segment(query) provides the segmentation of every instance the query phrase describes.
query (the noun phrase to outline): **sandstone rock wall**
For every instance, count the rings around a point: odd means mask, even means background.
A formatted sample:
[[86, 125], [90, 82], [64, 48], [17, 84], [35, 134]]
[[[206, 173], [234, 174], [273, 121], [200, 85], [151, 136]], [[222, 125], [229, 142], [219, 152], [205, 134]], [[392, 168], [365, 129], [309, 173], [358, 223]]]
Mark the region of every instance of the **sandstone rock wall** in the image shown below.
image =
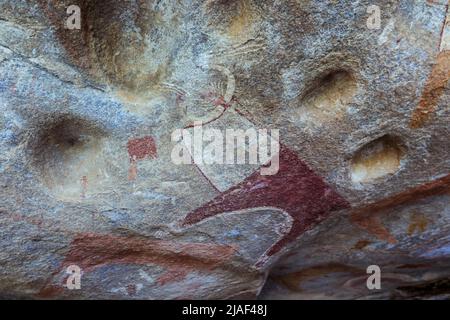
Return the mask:
[[[162, 1], [140, 0], [1, 0], [0, 13], [0, 296], [15, 298], [227, 299], [235, 297], [258, 298], [448, 298], [450, 267], [450, 172], [449, 151], [450, 51], [447, 1], [376, 0], [381, 20], [373, 26], [373, 1], [297, 0], [276, 1], [236, 0], [166, 0]], [[280, 130], [279, 171], [273, 175], [261, 175], [260, 165], [174, 164], [172, 132], [183, 128], [192, 132], [200, 120], [204, 128]], [[366, 267], [377, 264], [382, 270], [382, 290], [368, 291]], [[67, 288], [67, 268], [76, 265], [82, 271], [80, 291]], [[67, 29], [72, 13], [65, 11], [73, 4], [81, 10], [80, 28]]]

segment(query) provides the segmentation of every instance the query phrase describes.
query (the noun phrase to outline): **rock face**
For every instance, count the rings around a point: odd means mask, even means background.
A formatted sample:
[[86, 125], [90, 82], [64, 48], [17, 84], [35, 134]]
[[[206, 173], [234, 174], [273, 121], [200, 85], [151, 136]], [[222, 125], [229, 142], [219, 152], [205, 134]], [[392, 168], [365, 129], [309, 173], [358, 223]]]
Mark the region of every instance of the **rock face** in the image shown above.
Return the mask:
[[[296, 298], [450, 298], [450, 138], [450, 32], [447, 1], [417, 1], [381, 0], [373, 7], [372, 1], [296, 0], [276, 1], [236, 0], [179, 1], [123, 0], [2, 0], [0, 10], [0, 296], [10, 298], [161, 299]], [[200, 121], [205, 129], [279, 130], [278, 171], [264, 176], [262, 164], [213, 164], [206, 161], [180, 165], [173, 161], [174, 133], [181, 129], [195, 135]], [[371, 290], [366, 286], [369, 265], [377, 265], [381, 271], [381, 289]], [[251, 147], [244, 142], [233, 147], [245, 151]], [[183, 156], [196, 159], [195, 150]]]

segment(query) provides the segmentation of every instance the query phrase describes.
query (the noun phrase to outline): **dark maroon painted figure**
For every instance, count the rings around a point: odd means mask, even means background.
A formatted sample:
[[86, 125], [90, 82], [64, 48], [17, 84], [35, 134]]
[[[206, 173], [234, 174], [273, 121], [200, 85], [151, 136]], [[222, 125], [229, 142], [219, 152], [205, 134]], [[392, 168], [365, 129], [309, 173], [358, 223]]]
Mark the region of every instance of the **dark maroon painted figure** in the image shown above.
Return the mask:
[[188, 214], [184, 221], [185, 225], [194, 224], [206, 218], [225, 212], [229, 212], [248, 208], [267, 207], [275, 207], [286, 211], [293, 219], [291, 230], [267, 251], [266, 256], [273, 255], [300, 235], [330, 215], [332, 211], [348, 208], [350, 204], [326, 184], [321, 177], [317, 175], [291, 150], [281, 144], [280, 151], [279, 173], [272, 176], [262, 176], [258, 170], [239, 184], [224, 192], [208, 203]]
[[130, 166], [128, 172], [128, 179], [131, 181], [136, 180], [138, 171], [137, 166], [137, 161], [142, 160], [147, 158], [151, 158], [153, 159], [157, 157], [157, 151], [156, 144], [153, 138], [149, 136], [147, 136], [140, 138], [136, 138], [128, 141], [127, 146], [130, 162]]
[[149, 136], [145, 136], [145, 137], [133, 139], [128, 141], [127, 147], [130, 158], [130, 160], [142, 160], [148, 157], [152, 158], [156, 158], [157, 154], [156, 144], [153, 138]]

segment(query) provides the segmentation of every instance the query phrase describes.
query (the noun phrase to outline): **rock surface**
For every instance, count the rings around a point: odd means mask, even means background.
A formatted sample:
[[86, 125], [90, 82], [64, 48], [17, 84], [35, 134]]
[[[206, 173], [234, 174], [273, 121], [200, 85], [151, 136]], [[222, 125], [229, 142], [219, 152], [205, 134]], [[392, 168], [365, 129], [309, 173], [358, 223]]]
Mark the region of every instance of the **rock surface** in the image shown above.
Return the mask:
[[[450, 298], [450, 125], [450, 57], [448, 1], [377, 0], [381, 16], [379, 28], [370, 24], [372, 1], [297, 0], [275, 1], [237, 0], [176, 1], [126, 0], [1, 0], [0, 9], [0, 297], [54, 299], [64, 298], [179, 299], [277, 298], [298, 299], [320, 298], [341, 299], [372, 298]], [[261, 174], [259, 165], [178, 165], [173, 162], [173, 131], [184, 128], [193, 131], [198, 120], [208, 129], [280, 129], [279, 173], [267, 177]], [[369, 290], [366, 285], [368, 265], [378, 265], [382, 273], [382, 290]], [[74, 265], [81, 269], [81, 290], [67, 288], [67, 268]], [[68, 6], [81, 8], [81, 29], [68, 29]]]

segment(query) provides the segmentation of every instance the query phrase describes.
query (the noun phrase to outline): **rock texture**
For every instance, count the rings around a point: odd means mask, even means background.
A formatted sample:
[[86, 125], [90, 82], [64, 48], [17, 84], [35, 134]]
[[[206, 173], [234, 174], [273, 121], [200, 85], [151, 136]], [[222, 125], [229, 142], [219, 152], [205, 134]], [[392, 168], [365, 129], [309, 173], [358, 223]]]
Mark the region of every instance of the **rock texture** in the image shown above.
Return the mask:
[[[237, 0], [123, 0], [1, 0], [0, 13], [0, 296], [8, 298], [64, 299], [137, 299], [320, 298], [343, 299], [370, 298], [450, 298], [450, 137], [450, 57], [448, 1], [430, 1], [388, 0], [376, 1], [381, 13], [380, 29], [368, 26], [370, 1], [298, 0], [275, 1]], [[177, 165], [171, 160], [173, 131], [182, 128], [194, 130], [196, 121], [202, 121], [205, 128], [280, 129], [280, 171], [274, 176], [263, 176], [256, 165]], [[368, 265], [378, 265], [382, 272], [382, 290], [368, 290], [366, 284]], [[82, 269], [81, 290], [67, 288], [67, 267], [75, 265]], [[77, 5], [81, 11], [81, 29], [67, 29], [68, 6]]]

